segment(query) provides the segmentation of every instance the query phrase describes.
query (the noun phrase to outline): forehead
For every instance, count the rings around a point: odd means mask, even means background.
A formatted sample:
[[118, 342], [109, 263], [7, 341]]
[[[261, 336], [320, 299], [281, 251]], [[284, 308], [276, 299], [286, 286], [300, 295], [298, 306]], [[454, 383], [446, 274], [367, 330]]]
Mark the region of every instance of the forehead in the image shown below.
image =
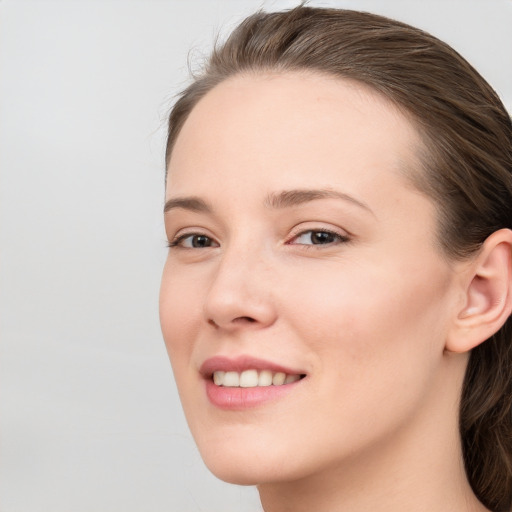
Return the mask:
[[269, 186], [279, 187], [282, 180], [295, 181], [284, 185], [307, 186], [324, 172], [327, 182], [336, 176], [357, 174], [360, 181], [375, 179], [375, 173], [392, 169], [400, 172], [418, 166], [414, 150], [420, 143], [419, 136], [412, 124], [391, 101], [359, 82], [310, 72], [290, 73], [246, 74], [233, 77], [221, 83], [203, 97], [191, 112], [178, 137], [170, 160], [168, 187], [181, 187], [184, 183], [201, 182], [227, 178], [232, 172], [251, 180], [257, 176], [263, 177]]

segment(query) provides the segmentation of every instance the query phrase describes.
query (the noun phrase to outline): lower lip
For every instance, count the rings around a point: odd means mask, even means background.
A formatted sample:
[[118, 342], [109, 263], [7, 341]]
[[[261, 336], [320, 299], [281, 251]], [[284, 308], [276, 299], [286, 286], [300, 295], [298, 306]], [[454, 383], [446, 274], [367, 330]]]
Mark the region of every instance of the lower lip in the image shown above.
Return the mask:
[[256, 407], [282, 397], [290, 392], [301, 382], [300, 380], [292, 383], [278, 386], [268, 386], [247, 388], [218, 386], [211, 380], [206, 380], [206, 393], [209, 400], [215, 406], [225, 410], [243, 410]]

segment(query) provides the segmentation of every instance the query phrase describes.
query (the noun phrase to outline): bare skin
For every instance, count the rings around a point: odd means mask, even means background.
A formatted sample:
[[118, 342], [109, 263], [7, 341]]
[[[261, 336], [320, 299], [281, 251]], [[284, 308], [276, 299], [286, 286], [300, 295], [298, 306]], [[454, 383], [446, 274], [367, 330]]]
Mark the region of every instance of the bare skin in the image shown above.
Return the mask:
[[[422, 143], [410, 122], [382, 97], [355, 83], [306, 73], [236, 77], [217, 86], [195, 107], [179, 135], [170, 161], [167, 191], [166, 231], [171, 245], [163, 276], [160, 305], [162, 328], [186, 416], [206, 465], [220, 478], [233, 483], [257, 485], [265, 512], [401, 512], [478, 512], [486, 510], [471, 491], [464, 472], [457, 422], [460, 392], [470, 346], [486, 339], [487, 331], [474, 337], [461, 335], [461, 322], [472, 316], [475, 302], [469, 292], [479, 262], [449, 262], [436, 246], [436, 205], [410, 185], [405, 172], [419, 172], [415, 149]], [[204, 375], [204, 363], [218, 356], [229, 359], [254, 358], [290, 368], [302, 377], [282, 395], [234, 410], [217, 406], [204, 390], [214, 387], [212, 373]], [[500, 263], [509, 252], [512, 237], [505, 233], [493, 240], [484, 256], [498, 250]]]

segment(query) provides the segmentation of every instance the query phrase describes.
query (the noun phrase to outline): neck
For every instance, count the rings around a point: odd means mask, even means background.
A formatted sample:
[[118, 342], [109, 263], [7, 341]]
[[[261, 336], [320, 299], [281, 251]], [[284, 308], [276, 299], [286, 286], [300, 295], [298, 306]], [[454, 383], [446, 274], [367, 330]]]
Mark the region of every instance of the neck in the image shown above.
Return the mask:
[[458, 416], [457, 412], [459, 389], [456, 394], [446, 393], [440, 404], [438, 393], [434, 407], [426, 407], [415, 415], [410, 422], [366, 450], [342, 462], [335, 467], [327, 468], [294, 481], [264, 483], [258, 487], [262, 504], [265, 512], [368, 512], [483, 512], [488, 510], [477, 500], [470, 487], [465, 474], [458, 428]]

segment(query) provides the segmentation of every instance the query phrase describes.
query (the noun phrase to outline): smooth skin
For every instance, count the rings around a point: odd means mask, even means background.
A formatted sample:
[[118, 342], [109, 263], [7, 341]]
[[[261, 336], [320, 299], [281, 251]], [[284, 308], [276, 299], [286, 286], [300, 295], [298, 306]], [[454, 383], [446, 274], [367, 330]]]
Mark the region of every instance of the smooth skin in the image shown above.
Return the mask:
[[[410, 121], [387, 100], [358, 83], [310, 73], [237, 75], [214, 88], [194, 107], [177, 140], [169, 163], [166, 200], [195, 198], [172, 208], [165, 214], [166, 233], [171, 244], [163, 275], [160, 304], [162, 329], [187, 420], [205, 463], [216, 476], [232, 483], [257, 485], [265, 512], [486, 511], [473, 494], [464, 474], [457, 422], [459, 398], [469, 350], [497, 331], [510, 313], [510, 231], [497, 231], [475, 258], [462, 262], [450, 261], [437, 245], [436, 205], [413, 187], [406, 175], [421, 171], [416, 153], [422, 142]], [[229, 357], [248, 355], [300, 370], [307, 376], [282, 398], [242, 411], [224, 411], [210, 404], [199, 368], [206, 359], [218, 355]]]

